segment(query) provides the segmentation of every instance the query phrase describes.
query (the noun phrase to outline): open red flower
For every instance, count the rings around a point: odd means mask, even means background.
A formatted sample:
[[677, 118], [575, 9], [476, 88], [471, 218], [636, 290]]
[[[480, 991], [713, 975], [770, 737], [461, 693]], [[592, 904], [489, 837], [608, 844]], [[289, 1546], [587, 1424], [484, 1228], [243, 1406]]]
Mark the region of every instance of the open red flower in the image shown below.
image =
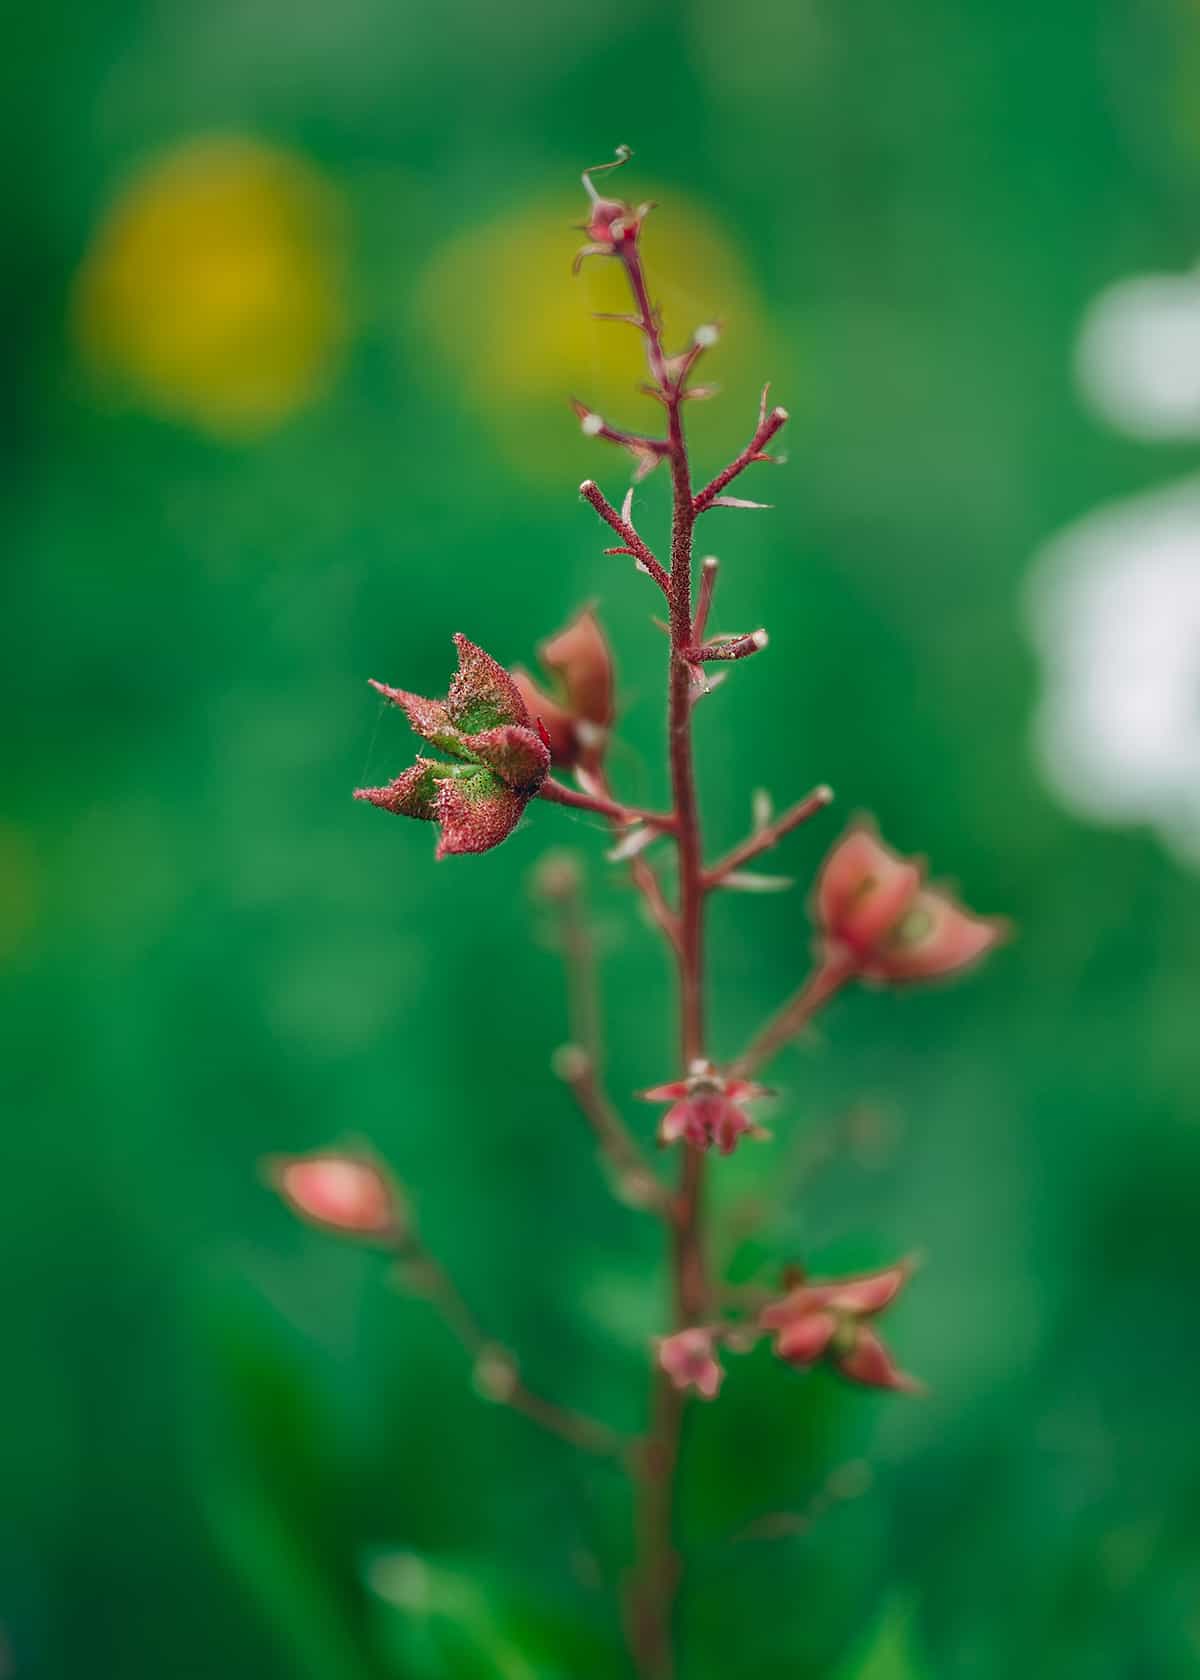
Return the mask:
[[897, 1297], [913, 1270], [908, 1261], [878, 1270], [838, 1280], [804, 1282], [762, 1310], [759, 1320], [761, 1328], [776, 1334], [775, 1351], [785, 1362], [806, 1367], [826, 1358], [844, 1377], [867, 1386], [917, 1392], [921, 1385], [897, 1367], [869, 1322]]
[[681, 1139], [699, 1150], [706, 1150], [715, 1144], [720, 1154], [731, 1154], [743, 1134], [763, 1139], [770, 1135], [745, 1112], [744, 1103], [772, 1094], [767, 1088], [746, 1080], [722, 1076], [710, 1062], [696, 1062], [685, 1079], [667, 1083], [640, 1093], [642, 1100], [672, 1104], [659, 1125], [659, 1142], [665, 1146]]
[[610, 648], [593, 610], [587, 606], [562, 630], [539, 646], [540, 663], [554, 676], [556, 693], [548, 694], [520, 667], [511, 675], [530, 716], [543, 725], [553, 764], [596, 771], [602, 762], [613, 717], [613, 664]]
[[668, 1375], [676, 1388], [682, 1390], [693, 1388], [705, 1399], [716, 1398], [725, 1373], [715, 1353], [716, 1339], [713, 1331], [705, 1327], [690, 1327], [660, 1339], [657, 1343], [657, 1357], [660, 1368]]
[[849, 961], [861, 976], [887, 983], [928, 979], [957, 972], [981, 958], [1003, 938], [1005, 924], [997, 918], [981, 918], [963, 908], [947, 890], [924, 885], [922, 862], [897, 855], [867, 825], [856, 824], [839, 840], [827, 858], [817, 883], [816, 910], [828, 957], [835, 962]]
[[520, 692], [511, 675], [481, 649], [460, 634], [454, 637], [460, 664], [445, 701], [428, 699], [372, 680], [372, 686], [403, 710], [417, 735], [450, 756], [451, 761], [419, 757], [410, 769], [385, 787], [355, 790], [354, 796], [397, 814], [439, 823], [441, 830], [436, 856], [486, 851], [502, 842], [517, 825], [528, 801], [536, 795], [549, 770], [550, 751], [534, 728]]

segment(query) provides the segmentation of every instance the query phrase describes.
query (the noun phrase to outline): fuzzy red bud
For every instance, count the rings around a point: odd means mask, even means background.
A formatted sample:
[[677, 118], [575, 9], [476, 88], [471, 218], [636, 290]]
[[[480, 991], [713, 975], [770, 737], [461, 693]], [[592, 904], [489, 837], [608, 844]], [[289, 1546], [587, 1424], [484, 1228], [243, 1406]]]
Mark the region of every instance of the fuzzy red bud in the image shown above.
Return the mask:
[[996, 918], [980, 918], [961, 907], [947, 890], [924, 885], [922, 863], [896, 854], [865, 824], [856, 824], [835, 845], [822, 868], [816, 891], [816, 913], [829, 954], [850, 958], [860, 975], [884, 982], [930, 979], [959, 971], [983, 956], [1003, 938], [1004, 924]]
[[400, 1191], [388, 1173], [369, 1157], [336, 1151], [320, 1151], [304, 1156], [274, 1158], [265, 1164], [268, 1180], [296, 1215], [323, 1229], [345, 1235], [364, 1237], [394, 1236], [404, 1228], [406, 1214]]

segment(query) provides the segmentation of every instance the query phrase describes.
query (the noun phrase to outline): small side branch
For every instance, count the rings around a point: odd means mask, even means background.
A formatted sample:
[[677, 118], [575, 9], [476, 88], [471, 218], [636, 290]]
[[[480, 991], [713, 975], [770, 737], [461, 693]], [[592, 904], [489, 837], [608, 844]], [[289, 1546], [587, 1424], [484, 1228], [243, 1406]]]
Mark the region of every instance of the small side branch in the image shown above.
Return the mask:
[[763, 852], [772, 848], [789, 833], [808, 821], [831, 803], [834, 797], [832, 789], [821, 784], [805, 797], [732, 850], [709, 870], [705, 877], [706, 889], [711, 890], [720, 886], [729, 877]]
[[657, 872], [647, 859], [637, 856], [630, 861], [631, 878], [645, 901], [652, 919], [664, 934], [673, 951], [678, 956], [680, 940], [680, 933], [678, 917], [665, 898]]
[[768, 1022], [728, 1070], [730, 1077], [749, 1078], [771, 1061], [780, 1050], [799, 1035], [819, 1011], [853, 975], [855, 969], [848, 963], [830, 959], [817, 968], [805, 983]]
[[616, 1460], [628, 1469], [634, 1460], [637, 1445], [603, 1423], [548, 1400], [525, 1385], [513, 1354], [488, 1339], [475, 1316], [443, 1266], [426, 1249], [408, 1244], [398, 1252], [400, 1278], [410, 1291], [427, 1299], [436, 1309], [472, 1360], [475, 1384], [482, 1397], [520, 1413], [542, 1428], [582, 1451]]
[[764, 389], [762, 410], [759, 423], [751, 440], [736, 458], [706, 486], [695, 495], [693, 502], [694, 513], [698, 515], [712, 506], [726, 486], [749, 466], [757, 461], [770, 461], [775, 458], [763, 453], [766, 445], [788, 420], [788, 411], [778, 406], [766, 414]]
[[675, 817], [669, 813], [657, 813], [620, 804], [599, 793], [588, 793], [570, 787], [548, 776], [540, 786], [537, 797], [571, 808], [588, 811], [605, 817], [625, 827], [639, 822], [668, 833], [675, 828]]
[[832, 1470], [805, 1506], [798, 1509], [764, 1512], [730, 1536], [727, 1544], [768, 1541], [791, 1538], [807, 1533], [822, 1516], [837, 1505], [860, 1498], [871, 1490], [875, 1477], [870, 1464], [862, 1459], [849, 1461]]
[[669, 593], [669, 580], [665, 570], [625, 517], [612, 506], [594, 481], [586, 479], [580, 486], [580, 493], [621, 539], [622, 547], [656, 583], [665, 594]]
[[683, 657], [691, 664], [732, 661], [748, 657], [766, 648], [769, 641], [767, 630], [760, 628], [751, 633], [730, 636], [684, 650]]
[[651, 1169], [640, 1148], [603, 1089], [595, 1063], [586, 1051], [575, 1045], [566, 1045], [558, 1052], [555, 1059], [555, 1071], [571, 1091], [580, 1110], [594, 1132], [601, 1152], [612, 1172], [614, 1188], [620, 1199], [630, 1206], [655, 1212], [667, 1218], [674, 1217], [673, 1200]]
[[599, 415], [577, 399], [572, 399], [572, 405], [585, 436], [598, 438], [612, 443], [626, 450], [637, 464], [635, 480], [643, 478], [668, 455], [670, 446], [666, 439], [648, 437], [612, 426]]
[[603, 1075], [603, 1028], [595, 943], [588, 917], [582, 878], [574, 872], [552, 898], [557, 915], [559, 943], [563, 959], [570, 1024], [574, 1042], [561, 1047], [554, 1057], [554, 1070], [571, 1091], [580, 1110], [594, 1132], [601, 1153], [610, 1170], [615, 1193], [628, 1205], [670, 1215], [671, 1201], [607, 1093]]

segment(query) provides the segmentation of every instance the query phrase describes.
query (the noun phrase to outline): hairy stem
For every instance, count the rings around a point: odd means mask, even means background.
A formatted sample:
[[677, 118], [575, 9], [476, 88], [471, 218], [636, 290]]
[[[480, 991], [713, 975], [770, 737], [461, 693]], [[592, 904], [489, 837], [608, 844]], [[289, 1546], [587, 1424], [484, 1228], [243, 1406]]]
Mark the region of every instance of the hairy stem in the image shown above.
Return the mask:
[[728, 1070], [735, 1077], [749, 1077], [763, 1067], [787, 1044], [800, 1034], [816, 1014], [855, 973], [855, 966], [848, 960], [830, 957], [812, 972], [808, 980], [771, 1018]]
[[441, 1262], [409, 1235], [397, 1247], [400, 1278], [409, 1290], [427, 1299], [437, 1310], [473, 1362], [475, 1386], [485, 1399], [508, 1406], [545, 1430], [581, 1450], [629, 1464], [632, 1444], [605, 1424], [549, 1400], [524, 1384], [513, 1354], [489, 1339]]
[[570, 1090], [583, 1117], [590, 1126], [610, 1175], [614, 1193], [628, 1205], [655, 1212], [666, 1218], [674, 1218], [674, 1198], [662, 1184], [608, 1094], [604, 1073], [602, 1023], [596, 952], [581, 887], [577, 882], [557, 898], [559, 937], [564, 963], [572, 1040], [555, 1055], [555, 1070]]
[[825, 785], [820, 785], [804, 798], [736, 847], [709, 870], [705, 881], [709, 889], [719, 887], [722, 882], [764, 851], [773, 847], [790, 832], [809, 820], [827, 806], [833, 799], [832, 789]]
[[[623, 260], [645, 337], [649, 370], [668, 411], [668, 459], [674, 493], [667, 595], [669, 610], [668, 746], [679, 869], [679, 903], [674, 946], [679, 984], [679, 1044], [683, 1068], [704, 1057], [703, 935], [705, 884], [691, 732], [691, 673], [685, 655], [692, 642], [692, 542], [695, 517], [689, 463], [682, 419], [682, 384], [668, 375], [657, 315], [650, 300], [636, 244], [623, 252]], [[674, 1498], [684, 1400], [663, 1371], [655, 1369], [649, 1437], [637, 1489], [638, 1562], [630, 1601], [631, 1635], [635, 1657], [647, 1680], [669, 1680], [675, 1671], [671, 1620], [679, 1571], [674, 1539]], [[709, 1291], [703, 1236], [704, 1156], [685, 1148], [671, 1237], [673, 1325], [677, 1330], [704, 1317]]]
[[552, 777], [546, 777], [538, 791], [538, 797], [551, 802], [605, 816], [620, 825], [629, 826], [639, 822], [664, 831], [674, 829], [676, 822], [674, 814], [657, 813], [616, 803], [601, 792], [587, 792], [567, 786]]

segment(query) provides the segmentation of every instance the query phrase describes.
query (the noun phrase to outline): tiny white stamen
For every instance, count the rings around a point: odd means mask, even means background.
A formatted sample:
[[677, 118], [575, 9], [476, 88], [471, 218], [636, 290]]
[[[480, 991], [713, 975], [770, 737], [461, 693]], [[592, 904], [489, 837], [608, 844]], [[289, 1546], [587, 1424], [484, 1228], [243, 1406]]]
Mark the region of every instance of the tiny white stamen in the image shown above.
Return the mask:
[[757, 650], [761, 650], [767, 647], [769, 640], [769, 636], [765, 629], [760, 628], [752, 634], [751, 640]]
[[596, 436], [604, 429], [604, 422], [600, 414], [590, 412], [581, 417], [581, 430], [585, 436]]
[[720, 330], [717, 325], [710, 323], [699, 325], [694, 331], [693, 340], [696, 345], [702, 348], [710, 348], [718, 342], [720, 337]]

